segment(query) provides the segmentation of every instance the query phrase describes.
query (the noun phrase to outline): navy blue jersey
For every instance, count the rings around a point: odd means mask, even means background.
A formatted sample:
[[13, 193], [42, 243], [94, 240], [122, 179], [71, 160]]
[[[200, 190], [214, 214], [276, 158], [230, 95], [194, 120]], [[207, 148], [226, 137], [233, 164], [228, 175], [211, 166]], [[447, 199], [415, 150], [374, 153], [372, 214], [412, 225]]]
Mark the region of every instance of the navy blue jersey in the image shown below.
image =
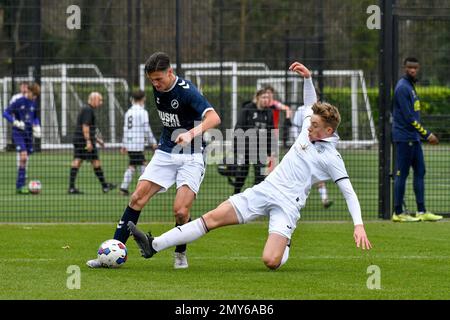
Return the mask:
[[[26, 131], [31, 130], [33, 125], [41, 125], [38, 116], [38, 109], [35, 101], [29, 99], [24, 97], [21, 97], [11, 103], [6, 109], [2, 115], [11, 123], [15, 120], [22, 121], [25, 123]], [[19, 131], [23, 132], [24, 131], [13, 127], [13, 131]]]
[[420, 122], [420, 111], [421, 107], [419, 98], [413, 84], [407, 76], [403, 76], [398, 82], [394, 91], [393, 114], [393, 142], [416, 141], [420, 141], [421, 138], [427, 138], [432, 133], [423, 128]]
[[163, 124], [163, 128], [157, 149], [170, 153], [174, 152], [177, 153], [201, 153], [204, 148], [204, 142], [201, 136], [195, 138], [191, 143], [190, 148], [184, 148], [178, 147], [173, 150], [177, 144], [174, 142], [178, 135], [192, 129], [200, 123], [206, 111], [213, 109], [209, 102], [200, 93], [194, 85], [189, 81], [176, 77], [175, 83], [167, 92], [160, 92], [153, 88], [155, 101], [159, 116]]

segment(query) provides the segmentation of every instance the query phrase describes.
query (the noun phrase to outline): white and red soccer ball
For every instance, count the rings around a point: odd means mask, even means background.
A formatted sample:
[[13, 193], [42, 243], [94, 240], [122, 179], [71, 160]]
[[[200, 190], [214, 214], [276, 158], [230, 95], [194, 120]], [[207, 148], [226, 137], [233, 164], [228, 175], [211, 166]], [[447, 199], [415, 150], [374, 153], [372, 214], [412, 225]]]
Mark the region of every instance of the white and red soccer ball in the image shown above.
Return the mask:
[[127, 260], [127, 249], [125, 245], [121, 241], [113, 239], [111, 239], [103, 242], [100, 246], [98, 250], [98, 258], [103, 267], [110, 268], [117, 268], [123, 265]]
[[42, 190], [42, 185], [40, 181], [38, 180], [31, 180], [28, 185], [29, 192], [33, 194], [39, 194]]

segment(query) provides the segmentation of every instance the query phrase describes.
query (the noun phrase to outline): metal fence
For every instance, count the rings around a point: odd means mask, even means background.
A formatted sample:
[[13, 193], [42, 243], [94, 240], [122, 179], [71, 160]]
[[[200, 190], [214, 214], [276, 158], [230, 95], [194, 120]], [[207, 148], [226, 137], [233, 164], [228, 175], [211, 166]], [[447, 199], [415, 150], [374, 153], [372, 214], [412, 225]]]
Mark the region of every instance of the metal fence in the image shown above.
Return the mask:
[[[417, 90], [424, 104], [424, 125], [437, 133], [442, 143], [436, 147], [425, 146], [427, 168], [426, 183], [427, 208], [435, 212], [448, 212], [450, 182], [448, 121], [450, 101], [448, 68], [450, 52], [448, 26], [449, 16], [441, 9], [449, 6], [449, 1], [430, 3], [430, 7], [441, 12], [439, 20], [426, 18], [430, 9], [420, 7], [413, 0], [390, 3], [395, 11], [394, 17], [401, 17], [402, 9], [415, 10], [416, 18], [404, 14], [391, 31], [398, 44], [394, 66], [388, 71], [381, 62], [382, 32], [367, 27], [369, 1], [348, 0], [344, 1], [194, 0], [176, 1], [142, 0], [87, 1], [83, 0], [0, 0], [0, 107], [3, 112], [22, 81], [36, 81], [41, 84], [40, 115], [43, 131], [43, 138], [35, 141], [36, 152], [30, 156], [27, 172], [27, 181], [38, 180], [43, 184], [40, 195], [16, 195], [17, 156], [11, 140], [11, 127], [3, 118], [0, 122], [0, 180], [0, 222], [22, 222], [117, 221], [128, 201], [128, 197], [120, 195], [117, 189], [104, 194], [89, 164], [82, 164], [76, 186], [85, 193], [77, 196], [67, 194], [73, 150], [72, 139], [77, 114], [91, 91], [100, 91], [104, 98], [104, 105], [96, 113], [99, 129], [107, 145], [99, 153], [106, 180], [120, 185], [129, 159], [119, 152], [123, 131], [123, 116], [129, 106], [130, 91], [141, 87], [147, 92], [147, 108], [154, 135], [159, 136], [162, 127], [156, 110], [151, 87], [144, 77], [142, 65], [150, 54], [158, 50], [169, 53], [178, 74], [192, 81], [217, 110], [222, 119], [221, 132], [233, 127], [243, 102], [251, 99], [258, 88], [269, 84], [276, 89], [276, 98], [294, 110], [302, 104], [302, 80], [287, 71], [290, 63], [298, 59], [314, 71], [314, 80], [322, 99], [338, 106], [343, 117], [339, 132], [343, 142], [338, 146], [360, 201], [364, 219], [377, 219], [380, 215], [380, 149], [391, 149], [390, 144], [380, 145], [380, 113], [391, 106], [380, 103], [379, 94], [380, 75], [389, 71], [393, 83], [401, 73], [400, 61], [407, 55], [416, 55], [422, 62], [422, 78]], [[234, 192], [226, 177], [218, 174], [217, 165], [210, 160], [200, 191], [192, 209], [192, 215], [196, 217], [215, 207]], [[302, 218], [309, 220], [350, 220], [346, 204], [334, 182], [328, 182], [328, 197], [334, 204], [326, 210], [322, 204], [319, 192], [313, 188], [306, 206], [302, 211]], [[156, 195], [146, 206], [142, 219], [152, 221], [172, 221], [172, 207], [176, 190], [172, 189], [165, 193]], [[280, 113], [280, 156], [286, 152], [292, 142], [285, 113]], [[414, 197], [409, 184], [406, 198], [409, 209], [414, 207]], [[249, 173], [245, 187], [253, 186], [253, 172]], [[136, 175], [130, 187], [131, 193], [137, 181]], [[146, 156], [149, 161], [153, 153], [147, 149]], [[392, 175], [391, 163], [385, 172]], [[382, 118], [388, 127], [390, 119]]]

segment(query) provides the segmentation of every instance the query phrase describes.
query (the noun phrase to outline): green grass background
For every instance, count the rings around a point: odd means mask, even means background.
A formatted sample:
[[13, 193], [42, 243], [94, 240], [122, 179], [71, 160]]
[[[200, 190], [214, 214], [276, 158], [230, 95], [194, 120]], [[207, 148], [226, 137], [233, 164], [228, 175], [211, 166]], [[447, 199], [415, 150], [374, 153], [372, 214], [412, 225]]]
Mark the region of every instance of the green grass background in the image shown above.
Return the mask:
[[[183, 299], [250, 299], [254, 300], [275, 299], [450, 299], [450, 243], [447, 238], [450, 233], [450, 223], [441, 221], [436, 223], [410, 223], [374, 222], [366, 223], [366, 229], [373, 246], [372, 251], [361, 251], [355, 247], [352, 236], [353, 228], [350, 222], [300, 222], [293, 238], [290, 259], [280, 270], [273, 271], [266, 269], [260, 258], [267, 235], [267, 223], [261, 222], [217, 229], [188, 246], [189, 269], [173, 270], [172, 249], [159, 253], [149, 261], [141, 258], [133, 241], [128, 241], [129, 259], [120, 269], [89, 269], [85, 264], [86, 260], [96, 257], [97, 246], [104, 240], [112, 237], [114, 224], [0, 224], [0, 245], [2, 254], [0, 258], [0, 299]], [[367, 289], [368, 269], [371, 265], [379, 266], [381, 288], [376, 290]], [[70, 275], [67, 271], [70, 265], [80, 266], [80, 289], [68, 289], [67, 282]], [[143, 225], [143, 229], [151, 229], [156, 236], [171, 228], [171, 224], [156, 223]]]

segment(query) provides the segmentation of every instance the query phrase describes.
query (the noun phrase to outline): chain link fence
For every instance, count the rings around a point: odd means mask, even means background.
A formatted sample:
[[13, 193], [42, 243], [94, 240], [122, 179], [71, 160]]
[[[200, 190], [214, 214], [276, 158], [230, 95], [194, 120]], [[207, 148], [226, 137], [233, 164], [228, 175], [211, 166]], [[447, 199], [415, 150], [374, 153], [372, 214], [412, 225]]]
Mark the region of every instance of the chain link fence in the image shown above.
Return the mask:
[[[116, 222], [130, 199], [115, 189], [105, 194], [89, 163], [83, 163], [77, 178], [77, 187], [85, 194], [75, 195], [68, 194], [70, 170], [73, 153], [72, 139], [79, 110], [86, 103], [90, 92], [97, 91], [103, 95], [103, 105], [96, 113], [98, 129], [107, 144], [98, 150], [107, 182], [120, 185], [128, 164], [128, 157], [120, 153], [125, 113], [130, 106], [130, 93], [140, 87], [147, 94], [146, 106], [153, 132], [158, 138], [163, 128], [155, 106], [152, 89], [143, 72], [143, 65], [151, 53], [162, 50], [170, 55], [177, 74], [193, 82], [216, 109], [222, 120], [220, 128], [223, 134], [234, 126], [243, 103], [252, 99], [257, 89], [270, 85], [275, 89], [275, 98], [288, 106], [293, 113], [302, 103], [302, 80], [287, 71], [293, 61], [301, 61], [313, 71], [315, 84], [322, 100], [337, 105], [343, 118], [338, 131], [342, 140], [339, 147], [355, 190], [360, 200], [364, 219], [378, 219], [379, 153], [378, 125], [379, 113], [379, 58], [380, 30], [368, 28], [367, 20], [371, 15], [367, 10], [373, 2], [351, 0], [337, 1], [201, 0], [116, 0], [112, 1], [62, 0], [0, 0], [0, 109], [4, 112], [23, 81], [38, 81], [41, 86], [39, 114], [43, 132], [42, 138], [35, 140], [35, 152], [30, 156], [26, 173], [28, 181], [39, 180], [43, 186], [40, 195], [17, 195], [15, 187], [18, 161], [10, 124], [3, 117], [0, 123], [0, 179], [1, 222]], [[439, 146], [425, 147], [427, 169], [426, 182], [427, 207], [434, 212], [448, 212], [450, 198], [449, 133], [446, 125], [450, 117], [449, 60], [449, 15], [442, 14], [438, 20], [425, 17], [430, 12], [413, 1], [398, 1], [395, 5], [397, 10], [414, 8], [416, 17], [398, 18], [398, 44], [395, 77], [401, 76], [401, 60], [408, 55], [417, 56], [423, 65], [418, 91], [424, 106], [422, 111], [424, 125], [437, 134], [441, 141]], [[214, 159], [221, 159], [222, 155], [213, 155], [208, 162], [205, 178], [192, 210], [192, 216], [197, 217], [214, 208], [234, 192], [226, 177], [219, 174]], [[312, 189], [306, 206], [302, 211], [302, 220], [350, 220], [346, 202], [332, 181], [326, 183], [328, 198], [333, 204], [326, 208], [316, 187]], [[156, 195], [144, 208], [142, 221], [172, 221], [175, 191], [173, 187], [168, 192]], [[295, 138], [291, 134], [286, 112], [278, 112], [280, 157], [287, 151]], [[414, 197], [409, 185], [405, 201], [410, 209], [414, 207]], [[450, 5], [441, 1], [428, 5], [437, 11]], [[254, 173], [250, 170], [244, 188], [252, 187]], [[148, 161], [152, 158], [153, 152], [149, 148], [144, 152]], [[128, 190], [132, 193], [137, 181], [136, 174]]]

